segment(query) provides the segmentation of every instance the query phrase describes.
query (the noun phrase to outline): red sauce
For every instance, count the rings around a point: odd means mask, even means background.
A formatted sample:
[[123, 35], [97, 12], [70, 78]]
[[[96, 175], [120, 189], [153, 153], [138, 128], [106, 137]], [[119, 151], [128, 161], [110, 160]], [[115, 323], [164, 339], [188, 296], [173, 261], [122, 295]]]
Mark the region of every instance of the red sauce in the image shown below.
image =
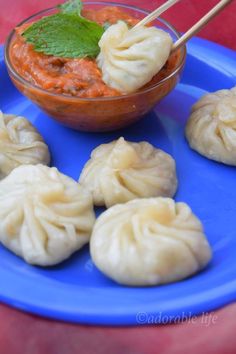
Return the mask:
[[[74, 59], [49, 56], [35, 51], [32, 45], [25, 42], [21, 34], [25, 26], [17, 28], [15, 37], [12, 42], [10, 50], [10, 56], [12, 64], [19, 75], [37, 86], [54, 93], [67, 95], [88, 98], [110, 96], [116, 96], [121, 95], [121, 93], [105, 84], [102, 79], [102, 74], [96, 63], [96, 59], [82, 58]], [[131, 25], [137, 24], [138, 20], [132, 17], [127, 13], [115, 7], [106, 7], [98, 11], [84, 10], [83, 16], [102, 25], [106, 22], [115, 23], [120, 19], [125, 21]], [[152, 80], [147, 86], [151, 85], [168, 75], [175, 67], [177, 58], [172, 56], [165, 66]]]

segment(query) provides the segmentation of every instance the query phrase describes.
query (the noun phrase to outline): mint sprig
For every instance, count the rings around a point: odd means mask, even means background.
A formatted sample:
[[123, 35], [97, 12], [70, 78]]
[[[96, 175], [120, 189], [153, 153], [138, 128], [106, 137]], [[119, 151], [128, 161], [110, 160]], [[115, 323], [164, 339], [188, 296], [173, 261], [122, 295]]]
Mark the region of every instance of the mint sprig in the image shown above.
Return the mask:
[[26, 41], [34, 46], [34, 51], [41, 52], [47, 55], [70, 58], [96, 57], [99, 53], [100, 49], [98, 43], [104, 31], [103, 27], [78, 15], [82, 6], [80, 1], [76, 0], [72, 0], [60, 6], [62, 12], [57, 14], [45, 17], [34, 23], [23, 32], [23, 35]]
[[70, 0], [65, 3], [60, 5], [58, 5], [59, 10], [60, 8], [61, 13], [70, 14], [75, 14], [80, 15], [83, 7], [82, 1], [80, 0]]

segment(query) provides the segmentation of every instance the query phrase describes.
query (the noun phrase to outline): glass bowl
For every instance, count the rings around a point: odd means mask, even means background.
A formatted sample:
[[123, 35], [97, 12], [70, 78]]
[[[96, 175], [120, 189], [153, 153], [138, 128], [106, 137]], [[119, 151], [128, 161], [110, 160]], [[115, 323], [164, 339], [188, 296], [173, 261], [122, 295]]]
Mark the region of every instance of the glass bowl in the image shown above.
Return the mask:
[[[15, 34], [15, 29], [10, 34], [6, 42], [5, 49], [5, 60], [10, 77], [14, 84], [19, 90], [23, 94], [50, 116], [64, 125], [77, 130], [92, 132], [99, 132], [110, 131], [122, 128], [131, 124], [137, 121], [150, 111], [157, 103], [171, 91], [172, 91], [178, 82], [186, 59], [186, 47], [181, 48], [178, 52], [173, 54], [174, 58], [173, 70], [167, 76], [156, 82], [153, 80], [148, 84], [135, 93], [125, 95], [110, 97], [83, 98], [54, 93], [41, 88], [31, 83], [19, 75], [11, 62], [10, 53], [11, 44]], [[121, 4], [104, 2], [88, 2], [84, 3], [84, 10], [92, 9], [96, 11], [106, 6], [115, 6], [124, 10], [132, 16], [138, 19], [144, 18], [148, 12], [136, 7]], [[179, 37], [179, 33], [167, 21], [160, 19], [153, 21], [153, 25], [157, 26], [169, 32], [175, 42]], [[55, 8], [51, 8], [40, 12], [28, 18], [19, 24], [18, 26], [37, 20], [44, 16], [53, 14], [59, 11]]]

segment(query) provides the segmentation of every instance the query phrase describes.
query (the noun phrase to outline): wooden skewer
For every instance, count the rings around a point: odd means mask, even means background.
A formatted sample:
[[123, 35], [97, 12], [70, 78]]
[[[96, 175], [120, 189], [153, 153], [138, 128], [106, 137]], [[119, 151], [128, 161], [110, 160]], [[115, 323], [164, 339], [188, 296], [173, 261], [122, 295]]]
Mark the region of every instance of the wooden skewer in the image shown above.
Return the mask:
[[193, 36], [198, 32], [214, 17], [225, 7], [234, 0], [222, 0], [202, 18], [191, 28], [173, 44], [172, 51], [174, 51], [178, 49], [186, 43]]
[[176, 3], [180, 1], [181, 0], [169, 0], [162, 5], [147, 16], [139, 22], [132, 28], [135, 28], [141, 26], [143, 26], [151, 22], [158, 17], [168, 9], [174, 5]]
[[[186, 43], [193, 36], [197, 33], [214, 17], [229, 4], [234, 0], [222, 0], [214, 7], [204, 16], [192, 27], [182, 36], [174, 43], [172, 48], [172, 52], [178, 49]], [[168, 0], [162, 5], [135, 25], [133, 28], [136, 28], [140, 26], [143, 26], [151, 22], [157, 18], [168, 9], [181, 0]]]

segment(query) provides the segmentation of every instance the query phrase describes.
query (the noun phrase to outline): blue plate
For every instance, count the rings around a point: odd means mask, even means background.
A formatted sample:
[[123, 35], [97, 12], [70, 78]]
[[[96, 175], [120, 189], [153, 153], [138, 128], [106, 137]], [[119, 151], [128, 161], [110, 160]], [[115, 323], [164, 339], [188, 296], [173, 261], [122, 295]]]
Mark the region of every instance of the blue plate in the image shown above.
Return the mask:
[[88, 159], [93, 148], [102, 143], [108, 142], [121, 136], [134, 141], [146, 140], [171, 154], [176, 159], [179, 182], [179, 188], [176, 199], [188, 203], [204, 224], [206, 233], [214, 252], [212, 263], [203, 272], [181, 282], [150, 288], [131, 288], [118, 285], [100, 273], [92, 263], [87, 247], [75, 254], [70, 259], [55, 267], [45, 269], [29, 265], [0, 245], [0, 300], [15, 307], [33, 313], [61, 320], [92, 324], [132, 325], [137, 324], [161, 323], [212, 310], [236, 300], [236, 186], [235, 169], [206, 159], [190, 149], [184, 138], [184, 127], [191, 105], [204, 93], [236, 85], [236, 53], [210, 42], [195, 38], [189, 43], [186, 68], [181, 82], [172, 93], [161, 102], [146, 118], [127, 129], [115, 133], [101, 134], [80, 133], [61, 126], [48, 117], [14, 88], [10, 81], [3, 60], [3, 49], [0, 55], [0, 108], [3, 112], [20, 114], [29, 118], [42, 134], [49, 146], [53, 157], [53, 164], [62, 172], [77, 180], [84, 164]]

